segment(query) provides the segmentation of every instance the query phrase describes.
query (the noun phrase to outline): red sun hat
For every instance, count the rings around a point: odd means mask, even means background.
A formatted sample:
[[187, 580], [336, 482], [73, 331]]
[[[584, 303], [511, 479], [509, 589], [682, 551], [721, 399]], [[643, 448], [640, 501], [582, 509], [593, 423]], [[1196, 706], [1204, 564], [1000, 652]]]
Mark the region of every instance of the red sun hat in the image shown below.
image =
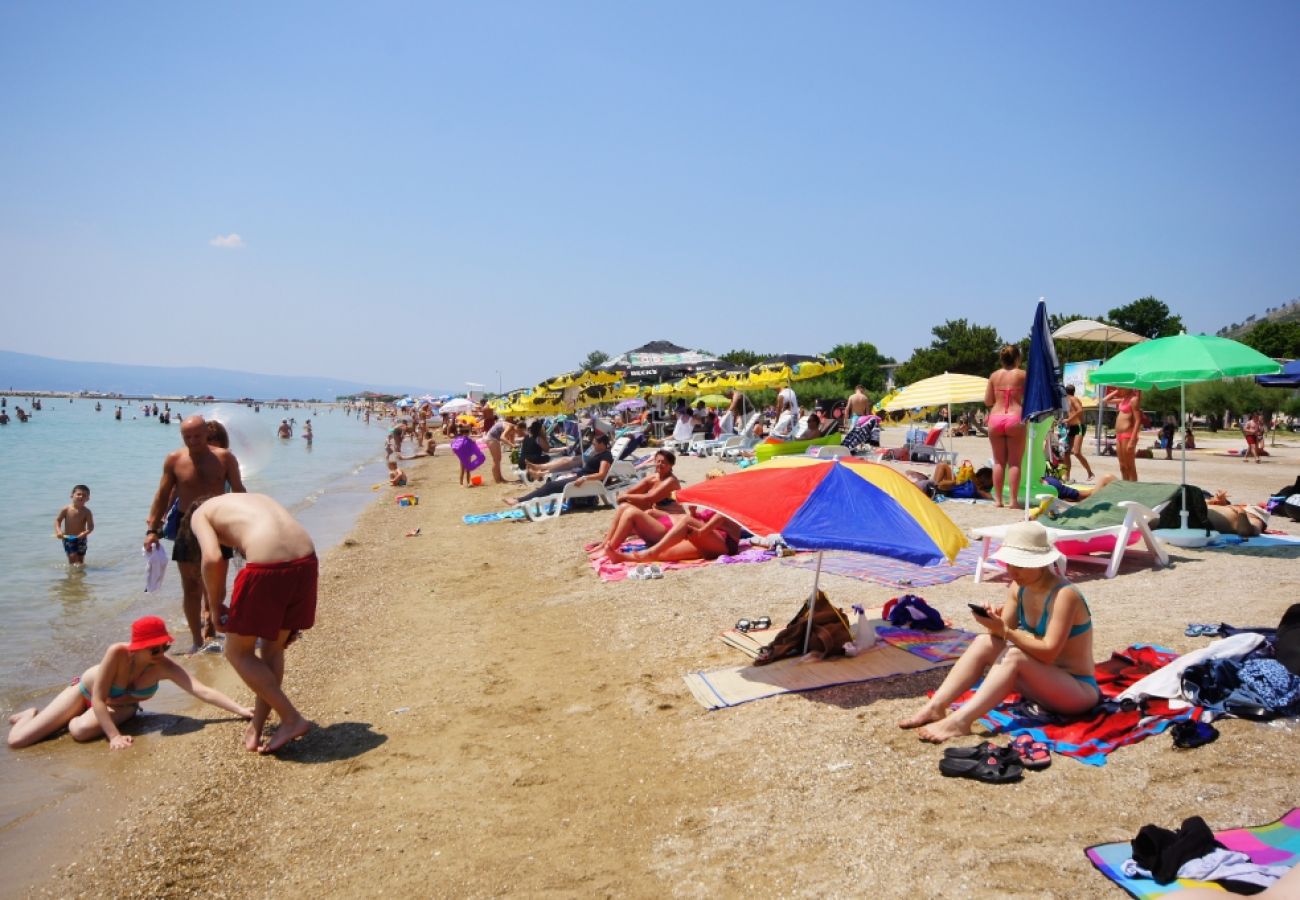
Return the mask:
[[132, 623], [131, 634], [131, 641], [127, 650], [134, 652], [160, 645], [173, 643], [174, 639], [168, 632], [164, 620], [156, 616], [145, 616]]

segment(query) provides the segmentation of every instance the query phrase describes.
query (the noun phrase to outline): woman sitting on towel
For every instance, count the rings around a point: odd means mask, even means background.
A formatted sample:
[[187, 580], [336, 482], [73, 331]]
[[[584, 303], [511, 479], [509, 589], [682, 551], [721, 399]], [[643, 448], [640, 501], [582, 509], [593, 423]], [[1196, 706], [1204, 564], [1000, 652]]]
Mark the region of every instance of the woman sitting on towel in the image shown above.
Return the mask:
[[[1035, 522], [1022, 522], [1008, 528], [1001, 548], [991, 557], [1004, 563], [1012, 581], [1005, 602], [1000, 608], [987, 607], [974, 618], [988, 632], [975, 638], [930, 700], [910, 718], [898, 723], [902, 729], [918, 728], [921, 739], [936, 743], [970, 733], [975, 722], [1014, 692], [1057, 714], [1078, 715], [1094, 708], [1101, 699], [1093, 659], [1092, 622], [1089, 608], [1078, 590], [1051, 567], [1062, 555], [1052, 546], [1045, 528]], [[948, 711], [952, 703], [983, 678], [973, 697], [953, 713]]]
[[127, 749], [133, 744], [133, 737], [119, 733], [119, 727], [138, 713], [141, 704], [153, 698], [162, 680], [169, 680], [198, 699], [245, 719], [252, 719], [253, 710], [237, 703], [219, 691], [205, 685], [166, 655], [173, 642], [162, 619], [148, 615], [132, 623], [130, 643], [114, 643], [109, 647], [100, 663], [89, 668], [42, 709], [30, 708], [10, 716], [11, 730], [6, 741], [11, 748], [25, 747], [36, 743], [65, 727], [77, 742], [86, 742], [107, 736], [111, 750]]

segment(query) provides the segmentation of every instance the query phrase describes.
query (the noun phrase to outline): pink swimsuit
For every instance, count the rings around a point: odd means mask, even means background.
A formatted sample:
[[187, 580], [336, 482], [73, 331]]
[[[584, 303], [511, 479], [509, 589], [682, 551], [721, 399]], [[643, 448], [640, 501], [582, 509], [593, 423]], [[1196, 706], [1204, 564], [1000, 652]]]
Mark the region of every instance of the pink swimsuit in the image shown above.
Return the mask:
[[[1000, 413], [990, 413], [988, 420], [988, 428], [990, 436], [1005, 435], [1022, 423], [1019, 415], [1004, 411]], [[1002, 394], [1004, 409], [1009, 410], [1011, 406], [1010, 400], [1015, 389], [994, 389]]]

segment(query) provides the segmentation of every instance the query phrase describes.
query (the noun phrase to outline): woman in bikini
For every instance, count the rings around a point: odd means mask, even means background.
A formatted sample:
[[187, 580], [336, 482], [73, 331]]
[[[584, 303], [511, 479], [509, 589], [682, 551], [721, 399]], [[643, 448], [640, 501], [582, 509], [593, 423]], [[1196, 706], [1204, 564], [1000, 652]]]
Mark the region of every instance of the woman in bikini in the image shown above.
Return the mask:
[[1117, 414], [1115, 427], [1116, 435], [1116, 451], [1122, 480], [1137, 482], [1136, 456], [1140, 435], [1142, 416], [1140, 405], [1141, 395], [1140, 391], [1126, 388], [1114, 388], [1107, 393], [1103, 402], [1116, 404]]
[[[654, 511], [643, 511], [625, 506], [625, 513], [620, 527], [605, 546], [604, 552], [609, 559], [621, 562], [681, 561], [701, 559], [712, 560], [724, 555], [739, 554], [740, 525], [709, 510], [689, 509], [682, 515], [674, 516]], [[631, 553], [621, 552], [621, 544], [634, 532], [648, 544], [645, 550]]]
[[238, 704], [224, 694], [202, 683], [165, 654], [173, 642], [162, 619], [149, 615], [133, 622], [130, 643], [113, 643], [100, 663], [89, 668], [43, 709], [29, 708], [10, 717], [11, 730], [7, 738], [10, 748], [25, 747], [38, 742], [65, 727], [76, 741], [85, 742], [106, 736], [111, 750], [127, 749], [132, 745], [133, 737], [119, 733], [118, 727], [137, 714], [141, 704], [153, 698], [161, 680], [169, 680], [202, 701], [246, 719], [252, 719], [253, 709]]
[[[1056, 573], [1051, 566], [1061, 555], [1050, 543], [1047, 530], [1034, 521], [1011, 525], [1000, 550], [992, 557], [1005, 563], [1012, 582], [1002, 608], [985, 608], [982, 615], [972, 612], [987, 632], [975, 638], [932, 697], [914, 716], [899, 723], [900, 728], [918, 728], [921, 739], [936, 743], [970, 733], [975, 722], [1014, 691], [1045, 708], [1063, 715], [1079, 715], [1095, 707], [1101, 699], [1093, 662], [1092, 621], [1087, 604], [1074, 585]], [[983, 677], [974, 697], [950, 715], [949, 706]]]
[[1022, 355], [1018, 346], [1007, 344], [999, 352], [1001, 367], [990, 376], [986, 390], [985, 403], [989, 410], [987, 429], [993, 453], [993, 494], [995, 506], [1003, 506], [1004, 478], [1008, 484], [1012, 508], [1024, 508], [1019, 493], [1022, 461], [1026, 442], [1026, 427], [1022, 419], [1022, 405], [1026, 374], [1019, 366]]

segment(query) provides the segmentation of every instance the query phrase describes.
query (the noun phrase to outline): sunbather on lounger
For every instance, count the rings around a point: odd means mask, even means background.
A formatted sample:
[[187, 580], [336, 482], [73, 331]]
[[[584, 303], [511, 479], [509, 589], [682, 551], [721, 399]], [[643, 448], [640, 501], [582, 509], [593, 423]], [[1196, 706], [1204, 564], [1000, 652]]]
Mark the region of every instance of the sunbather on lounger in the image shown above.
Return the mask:
[[569, 483], [580, 485], [589, 480], [603, 481], [608, 474], [613, 461], [610, 446], [609, 435], [599, 431], [593, 438], [591, 450], [584, 463], [582, 473], [579, 475], [548, 481], [536, 490], [517, 498], [504, 498], [508, 504], [515, 505], [545, 496], [561, 493]]
[[[603, 552], [610, 560], [623, 562], [678, 561], [700, 559], [712, 560], [724, 555], [734, 555], [739, 552], [740, 525], [709, 510], [691, 510], [679, 516], [622, 507], [619, 527], [606, 544]], [[637, 533], [647, 544], [646, 550], [624, 554], [619, 548], [631, 533]]]
[[[974, 618], [988, 632], [975, 638], [930, 700], [911, 717], [898, 723], [900, 728], [919, 728], [920, 739], [936, 743], [970, 733], [975, 722], [1014, 691], [1051, 711], [1074, 716], [1092, 709], [1101, 700], [1092, 655], [1092, 620], [1088, 606], [1076, 588], [1051, 568], [1061, 554], [1051, 543], [1047, 530], [1036, 522], [1022, 522], [1008, 528], [1002, 547], [992, 557], [1004, 563], [1012, 581], [1002, 608], [986, 608]], [[948, 713], [952, 702], [982, 679], [975, 695], [955, 712]]]

